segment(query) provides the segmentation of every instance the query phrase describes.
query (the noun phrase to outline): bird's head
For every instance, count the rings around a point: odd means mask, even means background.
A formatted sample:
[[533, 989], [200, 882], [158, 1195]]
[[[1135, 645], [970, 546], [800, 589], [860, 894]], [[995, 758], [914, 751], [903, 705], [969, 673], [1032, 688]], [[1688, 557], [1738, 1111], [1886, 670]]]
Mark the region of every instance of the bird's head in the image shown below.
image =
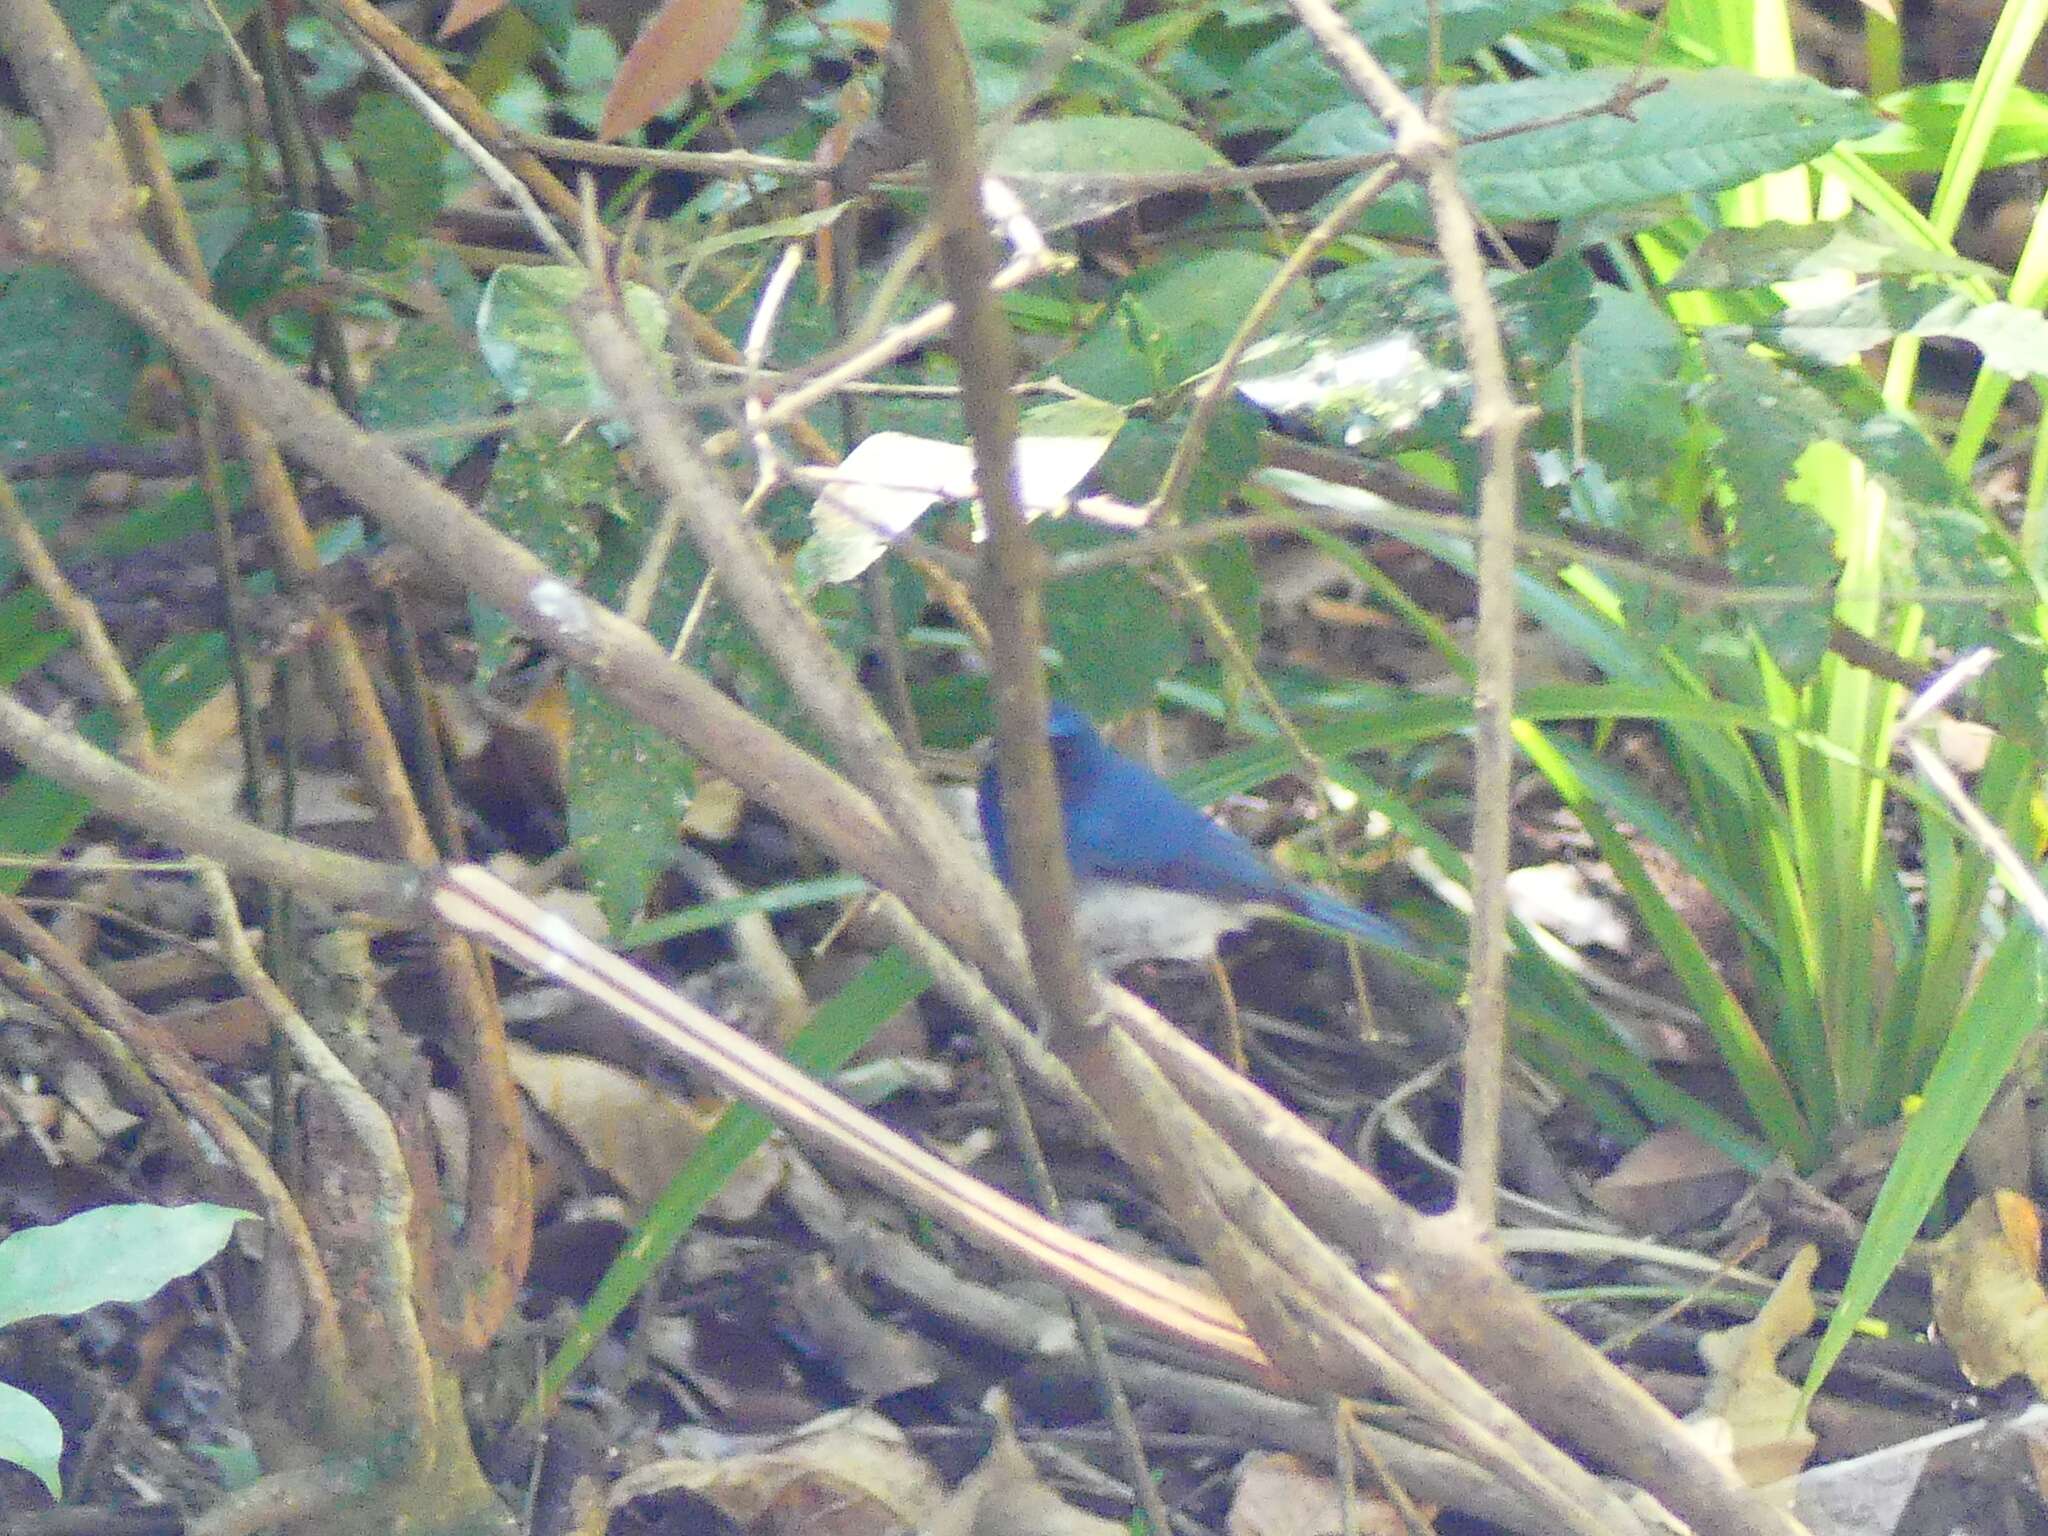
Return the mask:
[[1087, 768], [1106, 749], [1101, 737], [1086, 715], [1072, 705], [1056, 701], [1050, 705], [1048, 717], [1048, 737], [1056, 773], [1063, 783], [1070, 782]]

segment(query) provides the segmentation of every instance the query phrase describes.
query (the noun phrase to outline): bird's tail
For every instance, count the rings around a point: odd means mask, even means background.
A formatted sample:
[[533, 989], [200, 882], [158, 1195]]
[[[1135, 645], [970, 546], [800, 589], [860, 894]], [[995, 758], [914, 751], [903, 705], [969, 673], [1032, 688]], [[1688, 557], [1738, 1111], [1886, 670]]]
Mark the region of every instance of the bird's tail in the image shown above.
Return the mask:
[[1288, 905], [1297, 914], [1318, 924], [1371, 944], [1412, 954], [1416, 952], [1416, 942], [1398, 926], [1379, 916], [1350, 905], [1311, 887], [1290, 887]]

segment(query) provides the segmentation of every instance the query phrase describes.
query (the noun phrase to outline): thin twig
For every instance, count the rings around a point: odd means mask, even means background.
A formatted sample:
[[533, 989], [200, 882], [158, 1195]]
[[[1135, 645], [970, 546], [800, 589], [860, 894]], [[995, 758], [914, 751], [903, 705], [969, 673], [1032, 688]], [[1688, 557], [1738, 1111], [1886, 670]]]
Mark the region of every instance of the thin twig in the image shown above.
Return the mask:
[[1475, 705], [1472, 946], [1469, 969], [1460, 1196], [1482, 1226], [1491, 1226], [1496, 1195], [1507, 1017], [1507, 900], [1513, 741], [1513, 668], [1517, 610], [1514, 583], [1518, 441], [1530, 412], [1514, 396], [1497, 310], [1486, 281], [1475, 216], [1456, 178], [1456, 141], [1411, 101], [1327, 0], [1288, 0], [1292, 8], [1345, 79], [1393, 133], [1395, 154], [1426, 191], [1473, 382], [1473, 407], [1468, 432], [1480, 440]]
[[75, 588], [63, 572], [4, 476], [0, 476], [0, 529], [12, 543], [29, 578], [62, 623], [73, 633], [118, 723], [123, 756], [140, 771], [154, 775], [161, 770], [141, 694], [92, 603]]

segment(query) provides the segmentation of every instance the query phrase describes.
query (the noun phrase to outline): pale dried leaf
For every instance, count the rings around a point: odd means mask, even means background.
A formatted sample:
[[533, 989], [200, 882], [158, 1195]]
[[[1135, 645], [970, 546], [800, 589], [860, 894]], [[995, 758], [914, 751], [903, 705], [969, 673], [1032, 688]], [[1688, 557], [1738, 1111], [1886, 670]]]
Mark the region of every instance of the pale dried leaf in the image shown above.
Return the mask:
[[1810, 1243], [1795, 1255], [1763, 1309], [1749, 1323], [1703, 1336], [1698, 1347], [1711, 1373], [1701, 1407], [1688, 1422], [1714, 1418], [1726, 1427], [1735, 1465], [1748, 1486], [1760, 1488], [1794, 1476], [1811, 1456], [1817, 1439], [1807, 1426], [1800, 1388], [1783, 1377], [1777, 1369], [1777, 1355], [1811, 1328], [1815, 1314], [1810, 1281], [1820, 1255]]
[[[702, 1141], [724, 1106], [688, 1104], [611, 1064], [571, 1053], [538, 1051], [515, 1043], [508, 1048], [514, 1078], [540, 1111], [559, 1124], [587, 1160], [620, 1186], [636, 1210], [644, 1212]], [[781, 1159], [766, 1145], [749, 1158], [712, 1201], [709, 1210], [721, 1220], [737, 1222], [752, 1218], [781, 1176]]]

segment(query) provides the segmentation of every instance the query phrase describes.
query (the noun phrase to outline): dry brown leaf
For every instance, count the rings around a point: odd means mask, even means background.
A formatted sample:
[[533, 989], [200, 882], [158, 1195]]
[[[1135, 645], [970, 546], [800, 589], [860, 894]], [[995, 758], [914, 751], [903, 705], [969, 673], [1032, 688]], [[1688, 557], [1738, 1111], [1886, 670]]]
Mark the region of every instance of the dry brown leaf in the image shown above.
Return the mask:
[[1749, 1323], [1703, 1336], [1698, 1347], [1711, 1375], [1700, 1409], [1688, 1418], [1689, 1425], [1712, 1419], [1725, 1428], [1734, 1463], [1747, 1485], [1760, 1488], [1794, 1476], [1811, 1456], [1817, 1439], [1807, 1426], [1800, 1388], [1777, 1372], [1777, 1355], [1811, 1328], [1815, 1314], [1810, 1285], [1819, 1250], [1808, 1244], [1796, 1254], [1761, 1311]]
[[1611, 1171], [1593, 1184], [1592, 1198], [1603, 1209], [1635, 1230], [1664, 1234], [1692, 1226], [1725, 1210], [1748, 1187], [1749, 1175], [1723, 1153], [1682, 1127], [1668, 1127], [1652, 1134], [1623, 1156]]
[[[515, 1043], [508, 1048], [514, 1078], [539, 1109], [562, 1128], [586, 1160], [618, 1184], [636, 1210], [643, 1213], [701, 1143], [724, 1106], [688, 1104], [611, 1064], [571, 1053], [543, 1052]], [[770, 1143], [752, 1154], [712, 1201], [708, 1209], [721, 1220], [740, 1222], [752, 1218], [780, 1180], [783, 1162]]]
[[[811, 1536], [894, 1536], [906, 1529], [922, 1529], [941, 1499], [937, 1476], [893, 1423], [867, 1409], [831, 1413], [778, 1442], [773, 1448], [721, 1457], [674, 1456], [641, 1467], [621, 1478], [611, 1490], [611, 1506], [617, 1510], [635, 1498], [683, 1490], [710, 1505], [742, 1532], [801, 1529]], [[788, 1515], [802, 1509], [809, 1517], [799, 1527], [786, 1524]]]
[[2038, 1277], [2042, 1227], [2038, 1211], [2024, 1196], [2005, 1189], [1979, 1198], [1962, 1219], [1936, 1243], [1932, 1264], [1933, 1313], [1936, 1330], [1969, 1380], [1980, 1386], [1995, 1386], [2016, 1374], [2024, 1374], [2039, 1391], [2048, 1391], [2048, 1297]]
[[1129, 1527], [1071, 1506], [1043, 1481], [1012, 1427], [1006, 1405], [997, 1393], [997, 1432], [988, 1454], [923, 1528], [924, 1536], [1124, 1536]]
[[600, 140], [611, 140], [639, 128], [705, 76], [737, 34], [742, 0], [668, 0], [645, 23], [622, 63], [605, 101], [598, 132]]
[[941, 1377], [937, 1350], [921, 1336], [872, 1315], [847, 1291], [835, 1267], [822, 1256], [813, 1255], [796, 1266], [782, 1299], [811, 1349], [818, 1351], [862, 1400], [872, 1401], [936, 1383]]

